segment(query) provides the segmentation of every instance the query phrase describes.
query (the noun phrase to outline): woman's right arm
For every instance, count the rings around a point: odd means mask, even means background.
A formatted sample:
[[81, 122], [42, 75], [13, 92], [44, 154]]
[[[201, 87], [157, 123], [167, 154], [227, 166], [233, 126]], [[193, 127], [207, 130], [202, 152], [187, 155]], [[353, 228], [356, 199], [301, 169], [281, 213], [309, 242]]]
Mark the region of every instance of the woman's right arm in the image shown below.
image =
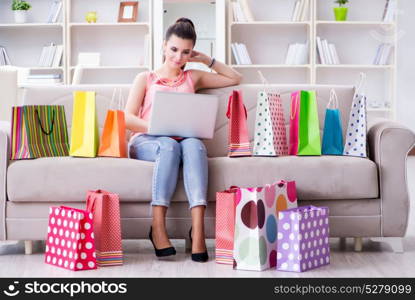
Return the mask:
[[148, 128], [148, 122], [138, 117], [137, 116], [144, 99], [146, 90], [147, 72], [142, 72], [136, 76], [130, 90], [126, 106], [124, 111], [125, 115], [126, 128], [134, 132], [147, 132]]

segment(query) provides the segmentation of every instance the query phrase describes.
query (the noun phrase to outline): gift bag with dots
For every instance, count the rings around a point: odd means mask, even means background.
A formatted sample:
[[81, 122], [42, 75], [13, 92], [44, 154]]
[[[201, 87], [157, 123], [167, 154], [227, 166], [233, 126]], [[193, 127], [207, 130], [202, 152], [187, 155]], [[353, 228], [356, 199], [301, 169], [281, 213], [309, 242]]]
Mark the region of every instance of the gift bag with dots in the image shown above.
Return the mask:
[[84, 210], [61, 206], [59, 207], [50, 207], [49, 212], [49, 220], [45, 254], [45, 263], [74, 271], [97, 269], [95, 249], [92, 214]]
[[354, 156], [366, 158], [367, 156], [367, 149], [366, 145], [367, 141], [367, 109], [366, 107], [367, 99], [364, 93], [365, 80], [366, 76], [363, 72], [360, 75], [360, 81], [356, 88], [351, 108], [348, 126], [346, 134], [343, 155], [348, 156]]
[[302, 207], [294, 208], [278, 212], [278, 239], [277, 262], [277, 270], [283, 271], [302, 272], [329, 264], [330, 260], [329, 233], [329, 211], [327, 207], [303, 206]]
[[279, 156], [288, 155], [288, 148], [286, 134], [284, 113], [280, 96], [275, 93], [260, 91], [258, 94], [254, 139], [253, 154], [255, 156]]

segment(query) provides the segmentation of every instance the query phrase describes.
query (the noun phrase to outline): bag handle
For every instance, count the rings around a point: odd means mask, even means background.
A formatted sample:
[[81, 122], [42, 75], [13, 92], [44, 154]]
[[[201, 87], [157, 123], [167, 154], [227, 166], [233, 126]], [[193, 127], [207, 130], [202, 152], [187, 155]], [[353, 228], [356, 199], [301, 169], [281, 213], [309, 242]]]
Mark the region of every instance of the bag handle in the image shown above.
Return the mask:
[[[294, 113], [293, 115], [293, 111], [291, 108], [290, 115], [290, 119], [293, 120], [294, 120], [295, 117], [297, 113], [297, 108], [299, 105], [299, 101], [300, 93], [302, 92], [297, 92], [296, 95], [295, 102]], [[291, 107], [292, 109], [292, 105], [291, 103]]]
[[327, 109], [331, 109], [330, 108], [331, 103], [333, 105], [333, 109], [337, 109], [339, 106], [339, 102], [337, 96], [337, 95], [334, 89], [331, 89], [330, 92], [330, 97], [329, 101], [327, 105]]
[[86, 212], [84, 210], [71, 207], [61, 205], [60, 207], [61, 209], [65, 209], [73, 211], [79, 212], [83, 214]]
[[275, 95], [280, 96], [280, 92], [275, 88], [271, 88], [269, 82], [265, 77], [262, 72], [263, 71], [257, 70], [257, 72], [260, 78], [263, 85], [263, 89], [264, 93], [269, 94], [277, 94]]
[[38, 109], [36, 108], [35, 107], [35, 112], [37, 119], [37, 121], [40, 127], [42, 132], [46, 135], [50, 135], [53, 131], [55, 118], [55, 110], [53, 110], [52, 115], [52, 121], [50, 129], [48, 132], [44, 129], [41, 121], [39, 115]]
[[363, 94], [365, 94], [366, 86], [366, 73], [361, 72], [359, 75], [359, 78], [357, 84], [354, 86], [356, 87], [355, 92], [356, 95], [360, 94], [361, 89], [363, 92]]
[[[234, 93], [233, 91], [229, 98], [228, 103], [226, 115], [229, 120], [231, 116], [230, 110], [231, 112], [231, 103], [233, 100], [233, 93]], [[244, 104], [243, 106], [245, 114], [245, 116], [246, 120], [248, 116], [247, 115], [247, 110]]]
[[[125, 100], [121, 88], [114, 88], [113, 91], [112, 98], [109, 107], [109, 109], [118, 110], [123, 110], [125, 105]], [[118, 92], [118, 99], [117, 96], [117, 90]]]

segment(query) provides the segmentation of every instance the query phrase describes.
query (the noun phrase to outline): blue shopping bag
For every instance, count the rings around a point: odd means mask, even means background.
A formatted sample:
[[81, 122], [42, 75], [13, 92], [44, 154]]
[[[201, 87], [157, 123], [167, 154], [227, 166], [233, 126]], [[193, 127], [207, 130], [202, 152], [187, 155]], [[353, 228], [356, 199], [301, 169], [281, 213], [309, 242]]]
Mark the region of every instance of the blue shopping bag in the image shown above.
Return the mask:
[[343, 148], [344, 146], [343, 141], [343, 137], [341, 119], [341, 115], [338, 106], [339, 106], [337, 96], [333, 88], [330, 92], [330, 99], [326, 111], [324, 127], [323, 135], [322, 150], [322, 155], [343, 155]]

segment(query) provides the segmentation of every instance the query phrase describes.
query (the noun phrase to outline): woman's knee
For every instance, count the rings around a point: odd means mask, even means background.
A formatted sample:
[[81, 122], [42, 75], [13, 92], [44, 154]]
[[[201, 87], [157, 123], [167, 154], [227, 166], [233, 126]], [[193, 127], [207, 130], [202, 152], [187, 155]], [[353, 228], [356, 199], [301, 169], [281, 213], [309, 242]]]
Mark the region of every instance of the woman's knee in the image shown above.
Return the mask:
[[196, 138], [188, 138], [184, 140], [181, 143], [184, 152], [185, 151], [189, 151], [187, 150], [206, 152], [206, 148], [203, 142], [200, 140]]
[[175, 140], [169, 137], [161, 137], [157, 140], [159, 140], [160, 151], [170, 152], [177, 155], [181, 155], [181, 148], [179, 143]]

